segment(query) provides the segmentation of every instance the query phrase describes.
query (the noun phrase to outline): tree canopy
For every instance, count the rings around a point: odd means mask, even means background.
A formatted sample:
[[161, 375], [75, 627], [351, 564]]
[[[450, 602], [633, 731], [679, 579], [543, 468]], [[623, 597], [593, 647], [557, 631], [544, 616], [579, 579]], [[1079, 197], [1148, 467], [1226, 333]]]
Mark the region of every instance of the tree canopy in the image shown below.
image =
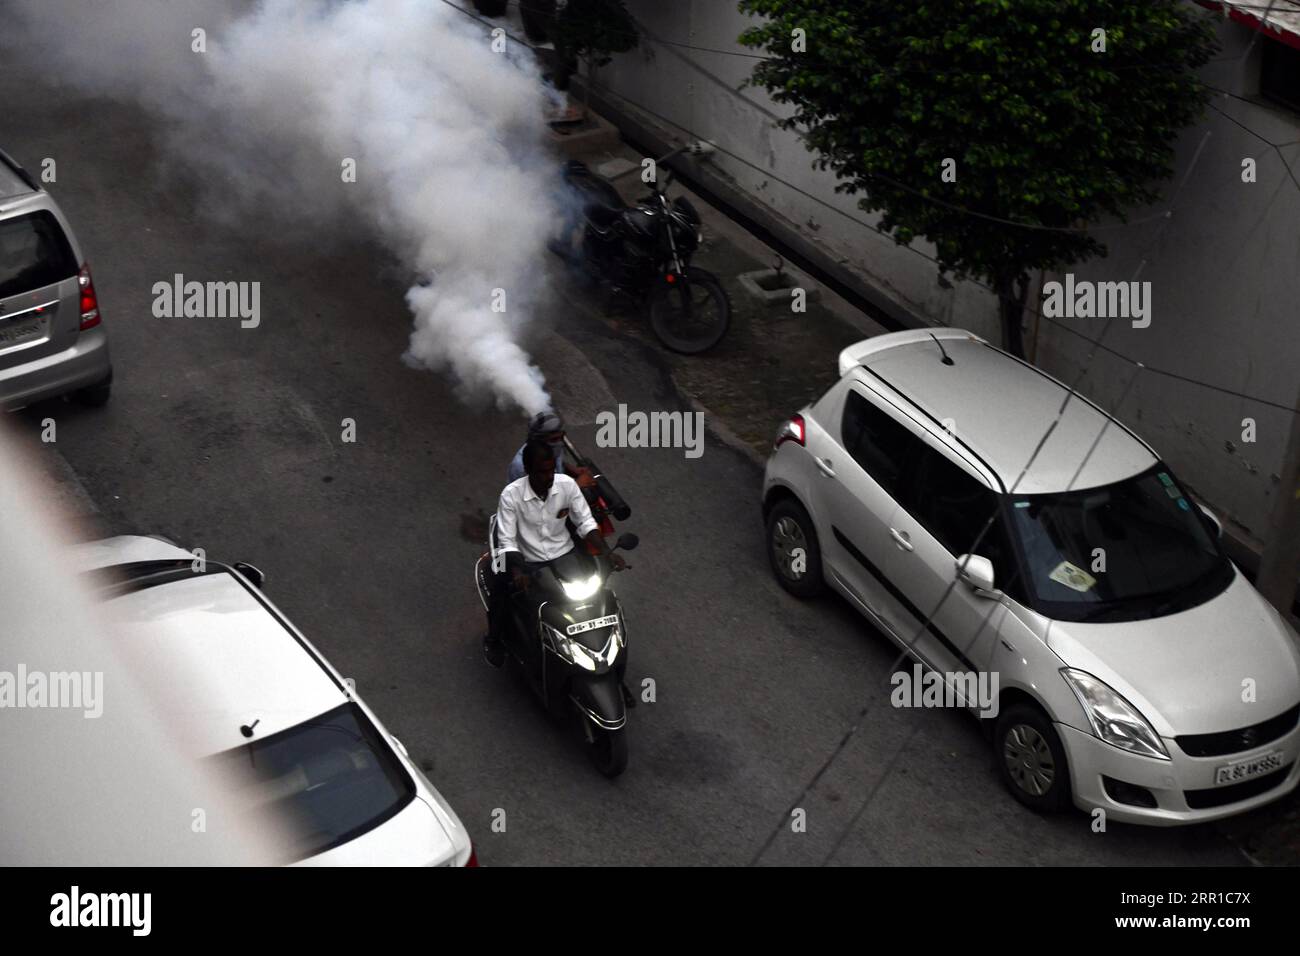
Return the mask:
[[836, 174], [838, 191], [861, 195], [860, 208], [882, 214], [880, 227], [903, 245], [921, 237], [934, 244], [941, 271], [988, 280], [1003, 298], [1004, 327], [1015, 350], [1029, 273], [1107, 254], [1103, 242], [1078, 228], [1156, 201], [1172, 170], [1174, 144], [1181, 130], [1198, 118], [1209, 95], [1193, 72], [1211, 58], [1216, 47], [1208, 17], [1181, 0], [997, 0], [936, 3], [923, 0], [738, 0], [741, 11], [764, 19], [741, 34], [740, 43], [765, 52], [750, 80], [794, 112], [782, 125], [800, 131], [818, 166]]

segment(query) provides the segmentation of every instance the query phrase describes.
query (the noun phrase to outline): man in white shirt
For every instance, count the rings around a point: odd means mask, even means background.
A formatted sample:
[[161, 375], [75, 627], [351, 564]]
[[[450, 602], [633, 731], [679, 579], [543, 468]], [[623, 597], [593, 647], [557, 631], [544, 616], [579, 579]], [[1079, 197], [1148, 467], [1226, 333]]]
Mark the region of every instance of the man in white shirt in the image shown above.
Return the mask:
[[[496, 539], [493, 557], [496, 578], [491, 589], [489, 631], [484, 644], [485, 656], [493, 666], [500, 667], [505, 660], [501, 633], [507, 617], [509, 595], [507, 580], [513, 580], [516, 591], [526, 591], [531, 582], [530, 573], [571, 551], [575, 545], [565, 521], [571, 522], [579, 536], [605, 556], [615, 570], [622, 570], [627, 566], [622, 556], [609, 549], [576, 481], [568, 476], [556, 473], [555, 453], [546, 442], [530, 441], [521, 452], [525, 476], [509, 483], [502, 491], [497, 508]], [[505, 571], [499, 570], [503, 558]]]

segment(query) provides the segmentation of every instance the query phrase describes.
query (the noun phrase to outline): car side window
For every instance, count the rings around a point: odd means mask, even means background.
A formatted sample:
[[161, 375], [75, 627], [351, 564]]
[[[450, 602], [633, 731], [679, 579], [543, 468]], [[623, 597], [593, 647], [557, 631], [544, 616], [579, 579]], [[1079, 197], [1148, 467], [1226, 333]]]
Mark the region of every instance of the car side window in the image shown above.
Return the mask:
[[[998, 508], [997, 496], [981, 482], [956, 465], [935, 449], [927, 445], [921, 451], [917, 459], [912, 480], [913, 499], [909, 511], [954, 556], [968, 553], [990, 517]], [[1005, 567], [1006, 554], [996, 556], [988, 552], [994, 548], [1000, 522], [996, 521], [975, 551], [990, 559], [997, 569], [1000, 556]]]
[[902, 501], [904, 489], [903, 478], [910, 458], [923, 444], [918, 438], [855, 390], [851, 388], [847, 394], [841, 426], [841, 438], [846, 450], [861, 467], [897, 501]]

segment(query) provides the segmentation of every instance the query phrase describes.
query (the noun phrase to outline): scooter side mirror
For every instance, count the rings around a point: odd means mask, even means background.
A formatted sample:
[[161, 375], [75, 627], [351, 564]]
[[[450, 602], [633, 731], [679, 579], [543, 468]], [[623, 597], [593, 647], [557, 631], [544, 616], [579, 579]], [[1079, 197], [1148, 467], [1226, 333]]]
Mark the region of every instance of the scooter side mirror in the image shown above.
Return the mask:
[[639, 543], [639, 539], [637, 535], [631, 532], [620, 535], [614, 548], [628, 551], [635, 549]]

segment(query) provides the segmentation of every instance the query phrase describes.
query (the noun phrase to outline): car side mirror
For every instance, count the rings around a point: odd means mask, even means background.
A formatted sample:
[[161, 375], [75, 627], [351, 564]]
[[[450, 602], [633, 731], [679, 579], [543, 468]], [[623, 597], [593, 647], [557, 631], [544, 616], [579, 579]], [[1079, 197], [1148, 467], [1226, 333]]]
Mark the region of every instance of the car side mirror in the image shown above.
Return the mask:
[[978, 595], [993, 598], [1000, 597], [1000, 593], [994, 587], [994, 571], [991, 561], [983, 556], [975, 555], [963, 555], [958, 558], [956, 563], [959, 579]]
[[262, 589], [265, 579], [265, 575], [260, 569], [246, 562], [237, 562], [231, 566], [246, 578], [256, 587]]
[[1223, 535], [1223, 528], [1222, 524], [1218, 518], [1212, 511], [1202, 504], [1198, 504], [1199, 509], [1214, 529], [1217, 538], [1221, 539]]
[[617, 540], [615, 548], [627, 551], [635, 549], [639, 543], [639, 539], [636, 534], [628, 532], [621, 535]]

